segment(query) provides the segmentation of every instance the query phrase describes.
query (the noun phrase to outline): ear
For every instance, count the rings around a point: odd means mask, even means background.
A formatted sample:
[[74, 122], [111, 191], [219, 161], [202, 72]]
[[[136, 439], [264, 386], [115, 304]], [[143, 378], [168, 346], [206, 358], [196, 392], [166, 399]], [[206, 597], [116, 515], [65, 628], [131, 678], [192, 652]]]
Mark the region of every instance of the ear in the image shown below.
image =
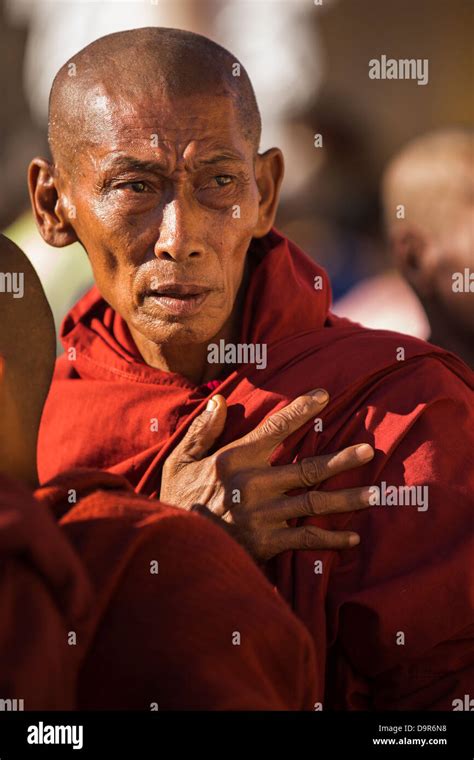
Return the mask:
[[77, 241], [77, 236], [69, 220], [72, 216], [64, 201], [58, 189], [54, 166], [45, 159], [38, 157], [32, 160], [28, 169], [28, 186], [32, 208], [40, 234], [47, 243], [55, 247], [63, 247]]
[[393, 258], [398, 269], [420, 297], [427, 298], [433, 294], [435, 273], [434, 258], [430, 249], [430, 242], [427, 235], [418, 230], [412, 229], [401, 229], [396, 231], [392, 231], [390, 235], [390, 245]]
[[257, 238], [262, 237], [268, 233], [273, 226], [278, 205], [279, 193], [284, 174], [284, 161], [282, 153], [278, 148], [273, 148], [257, 156], [256, 167], [256, 179], [260, 197], [259, 206], [258, 221], [253, 236]]

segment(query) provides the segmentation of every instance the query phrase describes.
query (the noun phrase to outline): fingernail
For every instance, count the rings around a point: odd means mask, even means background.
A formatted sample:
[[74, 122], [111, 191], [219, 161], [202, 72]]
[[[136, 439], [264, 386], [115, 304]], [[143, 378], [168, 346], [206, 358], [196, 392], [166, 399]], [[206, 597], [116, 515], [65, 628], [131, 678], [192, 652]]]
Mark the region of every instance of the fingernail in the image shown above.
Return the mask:
[[317, 402], [321, 404], [327, 401], [329, 397], [328, 392], [323, 389], [318, 389], [316, 390], [311, 392], [310, 395], [311, 395], [315, 398]]
[[356, 447], [355, 452], [357, 456], [361, 461], [365, 461], [371, 459], [373, 455], [373, 451], [372, 447], [368, 444], [362, 444]]
[[360, 542], [360, 536], [357, 534], [351, 534], [349, 537], [349, 542], [350, 546], [355, 546], [359, 544]]
[[215, 399], [213, 398], [212, 398], [207, 402], [206, 411], [214, 411], [216, 410], [218, 405]]

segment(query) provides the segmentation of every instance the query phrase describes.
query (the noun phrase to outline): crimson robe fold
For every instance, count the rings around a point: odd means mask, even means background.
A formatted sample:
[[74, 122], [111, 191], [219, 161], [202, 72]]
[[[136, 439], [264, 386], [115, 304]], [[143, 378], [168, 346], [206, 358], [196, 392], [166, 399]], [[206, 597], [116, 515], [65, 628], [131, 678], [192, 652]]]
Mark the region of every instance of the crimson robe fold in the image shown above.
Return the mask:
[[[317, 387], [327, 388], [332, 400], [317, 420], [304, 426], [279, 448], [273, 463], [287, 463], [361, 442], [371, 443], [376, 452], [372, 463], [337, 477], [320, 487], [327, 490], [375, 484], [390, 498], [366, 511], [306, 519], [324, 528], [358, 530], [362, 544], [344, 552], [287, 552], [268, 564], [268, 576], [311, 631], [318, 656], [317, 698], [327, 709], [452, 709], [453, 701], [469, 692], [474, 674], [473, 615], [473, 532], [474, 452], [473, 374], [458, 358], [434, 346], [402, 334], [370, 330], [330, 314], [330, 286], [325, 272], [275, 229], [261, 240], [253, 240], [248, 253], [250, 277], [242, 319], [239, 343], [266, 345], [266, 363], [237, 365], [213, 388], [196, 386], [180, 376], [148, 367], [142, 360], [121, 317], [92, 289], [65, 318], [61, 336], [66, 353], [59, 359], [40, 434], [39, 463], [42, 480], [70, 467], [99, 467], [127, 477], [140, 495], [158, 495], [163, 463], [214, 392], [223, 394], [229, 407], [227, 426], [216, 447], [238, 438], [301, 393]], [[404, 487], [418, 488], [408, 499]]]
[[309, 634], [246, 554], [222, 529], [207, 519], [134, 494], [126, 479], [106, 473], [76, 472], [64, 473], [35, 493], [42, 506], [48, 506], [59, 520], [62, 530], [86, 567], [96, 595], [83, 645], [77, 688], [77, 706], [82, 709], [191, 710], [311, 710], [314, 704], [316, 680], [313, 645]]
[[[74, 709], [76, 702], [76, 685], [82, 650], [81, 643], [83, 634], [87, 631], [93, 604], [93, 592], [87, 573], [67, 539], [62, 533], [49, 510], [41, 508], [28, 489], [0, 474], [0, 700], [4, 700], [4, 710], [39, 710]], [[74, 644], [71, 635], [78, 641], [78, 647]]]

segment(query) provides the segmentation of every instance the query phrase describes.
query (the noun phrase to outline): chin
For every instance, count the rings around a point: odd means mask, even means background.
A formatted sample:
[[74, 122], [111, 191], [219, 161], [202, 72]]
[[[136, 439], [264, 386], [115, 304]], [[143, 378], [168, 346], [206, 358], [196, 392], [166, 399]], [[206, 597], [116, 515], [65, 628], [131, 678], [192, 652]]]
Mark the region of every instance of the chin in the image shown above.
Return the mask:
[[152, 329], [150, 325], [146, 331], [142, 331], [148, 339], [157, 344], [171, 344], [178, 345], [201, 344], [207, 344], [221, 329], [222, 325], [217, 325], [214, 327], [186, 324], [182, 322], [174, 322], [172, 323], [162, 324]]

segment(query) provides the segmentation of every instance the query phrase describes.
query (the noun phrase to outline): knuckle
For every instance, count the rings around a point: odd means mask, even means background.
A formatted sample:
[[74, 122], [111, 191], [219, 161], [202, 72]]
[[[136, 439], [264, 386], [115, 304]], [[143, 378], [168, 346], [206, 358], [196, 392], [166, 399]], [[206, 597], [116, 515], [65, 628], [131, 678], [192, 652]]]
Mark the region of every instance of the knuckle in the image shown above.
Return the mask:
[[316, 512], [315, 505], [314, 492], [307, 492], [302, 495], [302, 505], [304, 514], [312, 514]]
[[313, 457], [304, 459], [298, 462], [299, 472], [302, 483], [306, 486], [312, 485], [322, 479], [324, 471], [324, 467], [323, 463], [319, 457]]
[[237, 489], [240, 493], [243, 504], [244, 503], [256, 502], [257, 504], [262, 502], [262, 494], [251, 471], [243, 470], [231, 471], [230, 464], [228, 464], [228, 468], [229, 472], [232, 476], [231, 482], [232, 488]]
[[324, 514], [330, 511], [331, 505], [330, 496], [326, 492], [314, 491], [307, 491], [302, 497], [304, 513], [318, 515]]
[[230, 469], [231, 465], [231, 457], [230, 452], [226, 451], [218, 451], [210, 456], [211, 462], [213, 469], [218, 476], [227, 475]]
[[313, 549], [321, 547], [321, 538], [318, 530], [307, 525], [301, 535], [301, 544], [303, 549]]
[[336, 535], [337, 537], [337, 533], [333, 533], [325, 530], [321, 530], [315, 529], [314, 537], [315, 545], [318, 549], [324, 550], [328, 550], [337, 547], [337, 541], [333, 540]]
[[189, 428], [185, 435], [179, 444], [169, 458], [173, 457], [174, 453], [181, 452], [196, 444], [198, 444], [202, 437], [203, 427], [203, 423], [200, 418], [196, 418], [192, 423]]
[[314, 509], [315, 513], [320, 514], [324, 514], [330, 512], [333, 507], [331, 494], [328, 492], [322, 491], [313, 492], [314, 503]]
[[237, 472], [232, 475], [231, 482], [230, 484], [232, 488], [238, 491], [242, 495], [246, 491], [247, 485], [245, 474], [241, 472]]
[[296, 399], [292, 406], [291, 411], [293, 417], [306, 416], [312, 412], [312, 405], [313, 401], [310, 397], [304, 396]]
[[290, 427], [290, 423], [288, 417], [282, 413], [278, 413], [271, 416], [263, 423], [262, 430], [265, 435], [274, 436], [278, 436], [288, 434]]
[[262, 503], [262, 494], [255, 479], [251, 473], [240, 472], [235, 480], [235, 487], [239, 489], [242, 495], [243, 504]]
[[207, 422], [204, 415], [200, 415], [194, 419], [191, 424], [189, 428], [185, 437], [186, 438], [192, 437], [200, 432]]

